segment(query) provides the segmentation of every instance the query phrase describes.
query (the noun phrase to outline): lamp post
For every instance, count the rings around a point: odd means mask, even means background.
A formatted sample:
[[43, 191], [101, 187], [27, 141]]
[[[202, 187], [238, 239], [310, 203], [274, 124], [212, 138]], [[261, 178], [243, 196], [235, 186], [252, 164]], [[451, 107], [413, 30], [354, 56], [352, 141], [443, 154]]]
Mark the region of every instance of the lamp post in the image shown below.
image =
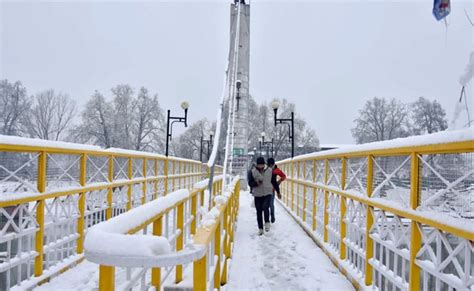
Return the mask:
[[[260, 145], [260, 149], [264, 146], [271, 145], [271, 157], [273, 157], [274, 145], [273, 137], [271, 141], [265, 141], [265, 132], [262, 132], [261, 135]], [[266, 147], [267, 157], [268, 159], [270, 156], [270, 154], [268, 152], [268, 147]]]
[[210, 155], [210, 147], [212, 146], [213, 142], [213, 132], [211, 132], [210, 135], [210, 139], [208, 140], [204, 140], [202, 135], [201, 137], [200, 154], [200, 159], [202, 163], [203, 159], [202, 154], [203, 152], [203, 144], [204, 142], [207, 143], [207, 158], [209, 161]]
[[[165, 155], [168, 156], [169, 152], [169, 142], [172, 138], [172, 127], [175, 122], [180, 122], [184, 123], [185, 127], [187, 127], [187, 114], [189, 106], [189, 103], [185, 101], [181, 102], [181, 107], [184, 111], [184, 117], [174, 117], [170, 116], [170, 110], [167, 110], [167, 127], [166, 140], [166, 144]], [[170, 120], [174, 120], [171, 122], [171, 126], [170, 124]]]
[[291, 118], [285, 119], [281, 118], [277, 118], [277, 113], [279, 106], [280, 105], [278, 100], [274, 100], [271, 104], [272, 107], [274, 111], [274, 123], [276, 127], [278, 123], [279, 124], [283, 124], [285, 123], [288, 125], [289, 129], [289, 139], [291, 143], [291, 156], [293, 159], [294, 155], [294, 113], [292, 110], [291, 114]]
[[240, 98], [241, 100], [240, 92], [241, 84], [242, 84], [241, 80], [237, 80], [236, 83], [236, 87], [237, 91], [236, 98], [237, 103], [236, 110], [237, 111], [239, 110]]

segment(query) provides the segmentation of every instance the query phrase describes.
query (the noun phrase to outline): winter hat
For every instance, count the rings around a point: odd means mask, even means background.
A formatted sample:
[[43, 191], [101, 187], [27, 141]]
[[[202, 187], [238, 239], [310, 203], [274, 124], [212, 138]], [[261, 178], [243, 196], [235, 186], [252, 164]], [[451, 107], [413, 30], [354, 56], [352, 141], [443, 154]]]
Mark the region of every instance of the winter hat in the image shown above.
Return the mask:
[[256, 164], [259, 165], [265, 165], [265, 159], [262, 157], [258, 157], [256, 161]]
[[275, 162], [274, 158], [268, 158], [267, 160], [267, 164], [270, 165], [274, 165], [275, 163]]

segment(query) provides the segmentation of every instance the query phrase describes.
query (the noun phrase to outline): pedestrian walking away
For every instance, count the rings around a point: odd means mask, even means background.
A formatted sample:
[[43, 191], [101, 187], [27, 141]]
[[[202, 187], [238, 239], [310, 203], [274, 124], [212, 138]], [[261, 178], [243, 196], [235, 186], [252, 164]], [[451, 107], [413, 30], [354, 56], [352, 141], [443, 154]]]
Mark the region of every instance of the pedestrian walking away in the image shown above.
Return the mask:
[[273, 188], [271, 180], [272, 178], [272, 169], [266, 166], [264, 157], [259, 157], [256, 161], [256, 166], [251, 169], [251, 173], [256, 183], [256, 186], [252, 188], [252, 193], [251, 193], [254, 197], [257, 218], [257, 222], [259, 231], [258, 232], [261, 236], [264, 232], [264, 221], [265, 223], [265, 230], [267, 233], [270, 229], [270, 210], [269, 210], [272, 194], [273, 196]]
[[281, 199], [281, 197], [280, 184], [286, 179], [286, 175], [285, 174], [275, 163], [275, 162], [274, 158], [268, 158], [267, 163], [268, 168], [272, 169], [272, 177], [271, 181], [273, 188], [272, 195], [270, 203], [270, 209], [271, 223], [275, 223], [276, 219], [275, 218], [275, 210], [274, 206], [275, 194], [275, 192], [279, 199]]

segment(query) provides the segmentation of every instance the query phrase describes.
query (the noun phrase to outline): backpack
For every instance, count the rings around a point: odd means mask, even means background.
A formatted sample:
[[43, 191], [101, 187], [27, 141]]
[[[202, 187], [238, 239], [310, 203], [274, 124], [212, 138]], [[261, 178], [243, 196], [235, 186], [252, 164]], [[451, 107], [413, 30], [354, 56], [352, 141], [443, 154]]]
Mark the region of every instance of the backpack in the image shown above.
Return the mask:
[[247, 174], [248, 187], [249, 186], [251, 188], [257, 187], [258, 185], [252, 173], [252, 170], [249, 170]]

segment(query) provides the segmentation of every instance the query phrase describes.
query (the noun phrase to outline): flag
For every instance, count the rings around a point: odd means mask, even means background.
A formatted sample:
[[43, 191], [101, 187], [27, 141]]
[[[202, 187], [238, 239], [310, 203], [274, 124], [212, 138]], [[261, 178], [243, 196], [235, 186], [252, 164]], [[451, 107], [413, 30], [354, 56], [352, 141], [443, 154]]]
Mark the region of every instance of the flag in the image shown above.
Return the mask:
[[438, 21], [441, 20], [447, 16], [450, 12], [450, 0], [434, 0], [433, 13], [434, 16]]

